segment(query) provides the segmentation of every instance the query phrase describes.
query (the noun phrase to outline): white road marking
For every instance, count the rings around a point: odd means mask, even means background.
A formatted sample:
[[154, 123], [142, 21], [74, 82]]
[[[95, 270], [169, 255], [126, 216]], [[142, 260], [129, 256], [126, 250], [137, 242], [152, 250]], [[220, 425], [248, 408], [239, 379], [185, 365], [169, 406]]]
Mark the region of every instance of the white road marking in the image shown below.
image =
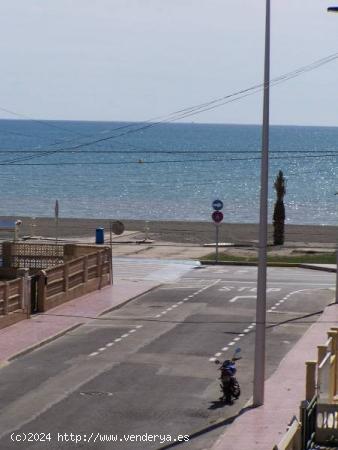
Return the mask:
[[212, 362], [216, 361], [216, 358], [214, 357], [212, 357], [208, 359], [210, 360], [208, 361]]
[[249, 299], [254, 298], [255, 300], [256, 296], [248, 295], [246, 296], [236, 296], [229, 300], [230, 303], [234, 303], [235, 302], [239, 299]]
[[137, 325], [136, 328], [138, 329], [143, 327], [143, 325]]
[[116, 342], [118, 342], [122, 340], [121, 338], [117, 338], [113, 341]]
[[217, 357], [221, 356], [222, 353], [220, 352], [216, 353], [215, 352], [215, 357]]
[[109, 343], [108, 344], [107, 342], [106, 347], [110, 347], [114, 345], [114, 343], [112, 342]]
[[107, 350], [106, 349], [106, 347], [102, 347], [97, 350], [100, 352]]
[[223, 349], [222, 347], [222, 351], [226, 352], [228, 349], [228, 347], [224, 347]]
[[239, 341], [240, 339], [240, 337], [237, 337], [232, 340], [236, 341]]
[[99, 354], [98, 352], [94, 352], [89, 355], [90, 356], [95, 356]]

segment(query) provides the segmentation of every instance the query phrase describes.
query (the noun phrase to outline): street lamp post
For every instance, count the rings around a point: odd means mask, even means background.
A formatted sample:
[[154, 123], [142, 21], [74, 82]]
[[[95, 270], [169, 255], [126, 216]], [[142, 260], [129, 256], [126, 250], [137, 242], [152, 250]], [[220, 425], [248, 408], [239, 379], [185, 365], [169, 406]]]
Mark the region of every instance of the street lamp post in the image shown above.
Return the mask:
[[[336, 256], [336, 281], [335, 298], [335, 303], [338, 304], [338, 243], [337, 241]], [[338, 7], [336, 6], [332, 7], [328, 7], [326, 11], [331, 12], [338, 13]], [[337, 192], [336, 195], [338, 194]]]
[[261, 174], [260, 211], [259, 236], [258, 272], [257, 285], [256, 322], [255, 347], [254, 382], [253, 399], [253, 405], [257, 407], [263, 405], [264, 401], [265, 358], [266, 324], [266, 289], [267, 267], [267, 234], [268, 192], [269, 146], [269, 108], [270, 86], [270, 0], [266, 0], [265, 44], [264, 71], [264, 87], [263, 110], [262, 145]]

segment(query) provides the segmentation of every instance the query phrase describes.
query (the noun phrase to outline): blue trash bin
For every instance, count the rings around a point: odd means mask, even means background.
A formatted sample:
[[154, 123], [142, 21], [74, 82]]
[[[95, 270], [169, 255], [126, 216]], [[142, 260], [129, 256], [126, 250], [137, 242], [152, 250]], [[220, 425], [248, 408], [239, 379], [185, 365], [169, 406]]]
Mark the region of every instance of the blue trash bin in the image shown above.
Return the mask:
[[101, 227], [96, 229], [96, 244], [104, 244], [104, 228]]

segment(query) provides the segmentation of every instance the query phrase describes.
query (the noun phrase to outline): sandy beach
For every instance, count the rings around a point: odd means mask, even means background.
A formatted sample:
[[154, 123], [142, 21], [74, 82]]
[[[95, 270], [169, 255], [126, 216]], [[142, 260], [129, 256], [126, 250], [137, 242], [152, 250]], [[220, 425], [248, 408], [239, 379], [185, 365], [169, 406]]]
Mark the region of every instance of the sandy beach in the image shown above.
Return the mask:
[[[211, 222], [169, 221], [150, 221], [114, 219], [59, 218], [58, 235], [60, 239], [78, 238], [91, 240], [95, 239], [95, 229], [102, 226], [105, 230], [105, 240], [109, 241], [110, 222], [116, 220], [122, 221], [127, 232], [118, 237], [118, 241], [131, 240], [140, 240], [145, 238], [147, 233], [149, 239], [157, 241], [172, 243], [201, 245], [215, 242], [215, 225]], [[338, 228], [333, 226], [305, 225], [285, 225], [285, 245], [312, 245], [333, 246], [337, 242]], [[225, 223], [220, 225], [219, 232], [220, 241], [240, 245], [256, 245], [258, 240], [258, 224], [245, 224]], [[56, 234], [55, 218], [34, 218], [19, 216], [1, 216], [0, 220], [22, 220], [22, 224], [19, 237], [30, 236], [54, 238]], [[272, 241], [273, 226], [269, 224], [269, 241]]]

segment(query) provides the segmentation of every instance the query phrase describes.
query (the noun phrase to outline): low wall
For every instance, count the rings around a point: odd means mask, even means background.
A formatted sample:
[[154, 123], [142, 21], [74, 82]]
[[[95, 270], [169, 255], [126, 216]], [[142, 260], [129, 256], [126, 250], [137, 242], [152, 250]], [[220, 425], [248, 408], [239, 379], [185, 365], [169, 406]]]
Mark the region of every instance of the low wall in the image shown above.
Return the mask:
[[[61, 304], [73, 299], [111, 284], [112, 275], [111, 270], [111, 253], [110, 248], [106, 247], [98, 251], [95, 247], [95, 253], [91, 253], [66, 262], [62, 265], [38, 272], [38, 311], [43, 312], [47, 311]], [[79, 249], [80, 252], [86, 249]]]
[[20, 278], [12, 281], [8, 281], [0, 283], [0, 329], [13, 324], [19, 321], [27, 318], [27, 312], [25, 312], [24, 297], [24, 278]]
[[109, 247], [104, 247], [101, 245], [89, 245], [69, 244], [65, 244], [64, 247], [64, 261], [70, 261], [80, 257], [96, 253], [104, 248], [108, 248]]

